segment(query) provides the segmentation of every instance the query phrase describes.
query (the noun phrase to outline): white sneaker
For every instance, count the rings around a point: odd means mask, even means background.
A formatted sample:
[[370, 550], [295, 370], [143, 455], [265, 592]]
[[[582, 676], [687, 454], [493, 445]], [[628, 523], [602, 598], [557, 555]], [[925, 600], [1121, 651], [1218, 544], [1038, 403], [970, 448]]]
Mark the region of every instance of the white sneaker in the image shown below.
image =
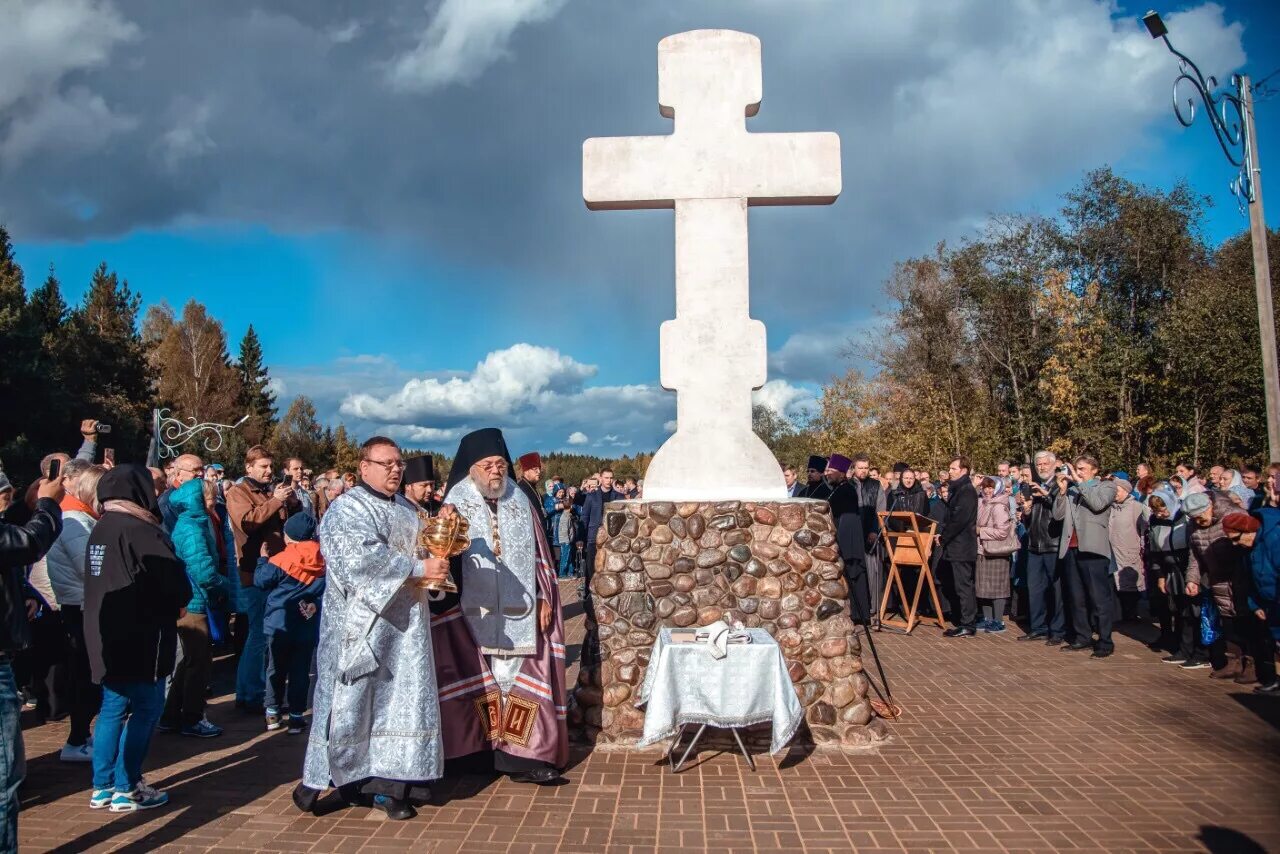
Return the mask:
[[91, 762], [93, 758], [92, 749], [92, 744], [88, 742], [86, 744], [78, 746], [67, 744], [62, 748], [60, 755], [60, 760], [64, 762], [86, 763]]
[[168, 803], [168, 795], [140, 781], [138, 785], [132, 792], [126, 793], [116, 792], [111, 801], [109, 807], [110, 812], [128, 812], [159, 807]]

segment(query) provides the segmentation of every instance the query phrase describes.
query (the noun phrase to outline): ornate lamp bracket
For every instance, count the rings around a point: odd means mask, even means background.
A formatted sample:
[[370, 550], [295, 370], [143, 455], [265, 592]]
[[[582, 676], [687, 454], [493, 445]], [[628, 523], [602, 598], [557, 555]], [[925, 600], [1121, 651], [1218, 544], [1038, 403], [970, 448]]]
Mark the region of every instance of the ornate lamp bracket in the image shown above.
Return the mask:
[[220, 450], [224, 442], [224, 432], [236, 429], [243, 425], [249, 418], [247, 414], [233, 425], [221, 424], [209, 422], [197, 423], [193, 417], [183, 420], [171, 415], [169, 409], [155, 409], [153, 413], [153, 433], [160, 458], [169, 458], [179, 456], [183, 445], [200, 436], [204, 451], [212, 453]]
[[[1179, 75], [1175, 78], [1172, 93], [1175, 116], [1184, 127], [1190, 127], [1197, 116], [1196, 98], [1202, 103], [1212, 130], [1226, 158], [1239, 171], [1229, 186], [1242, 214], [1247, 213], [1248, 205], [1256, 200], [1256, 193], [1252, 176], [1254, 168], [1253, 140], [1249, 136], [1244, 118], [1243, 83], [1241, 75], [1233, 74], [1231, 80], [1234, 91], [1226, 90], [1215, 93], [1219, 83], [1213, 75], [1205, 76], [1191, 59], [1173, 47], [1166, 33], [1157, 36], [1162, 39], [1168, 50], [1179, 59]], [[1192, 87], [1190, 92], [1179, 89], [1186, 86]]]

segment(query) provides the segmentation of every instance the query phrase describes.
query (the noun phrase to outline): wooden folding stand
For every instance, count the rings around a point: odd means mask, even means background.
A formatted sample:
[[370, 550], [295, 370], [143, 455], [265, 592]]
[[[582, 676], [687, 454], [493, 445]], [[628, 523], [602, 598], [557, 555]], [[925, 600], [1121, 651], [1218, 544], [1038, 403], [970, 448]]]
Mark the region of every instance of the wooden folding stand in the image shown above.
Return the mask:
[[[920, 622], [931, 621], [943, 629], [947, 628], [942, 612], [930, 563], [936, 528], [936, 523], [912, 512], [878, 512], [879, 524], [889, 557], [889, 568], [879, 609], [880, 625], [903, 629], [909, 634]], [[914, 592], [909, 604], [901, 572], [902, 567], [917, 567], [919, 571]], [[923, 617], [918, 615], [919, 601], [926, 582], [931, 596], [936, 617]], [[905, 610], [901, 619], [886, 617], [886, 610], [895, 585], [899, 595], [899, 601]], [[900, 519], [906, 522], [906, 530], [898, 531], [889, 530], [889, 519]], [[920, 521], [927, 521], [927, 530], [921, 530]]]

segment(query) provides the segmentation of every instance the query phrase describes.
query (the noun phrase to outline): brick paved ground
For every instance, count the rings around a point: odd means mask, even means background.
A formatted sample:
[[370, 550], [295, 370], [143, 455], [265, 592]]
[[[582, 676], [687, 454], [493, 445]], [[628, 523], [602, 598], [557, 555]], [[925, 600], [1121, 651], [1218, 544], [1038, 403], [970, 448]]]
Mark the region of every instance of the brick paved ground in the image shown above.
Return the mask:
[[[412, 821], [396, 823], [363, 808], [316, 818], [297, 813], [288, 798], [305, 748], [301, 737], [262, 733], [258, 720], [236, 715], [227, 695], [214, 700], [208, 716], [228, 731], [213, 742], [158, 735], [147, 765], [148, 780], [171, 793], [169, 808], [120, 816], [87, 808], [89, 769], [56, 761], [67, 727], [56, 723], [26, 730], [29, 769], [20, 821], [23, 850], [426, 851], [512, 852], [771, 851], [1151, 851], [1280, 852], [1280, 703], [1163, 664], [1136, 639], [1119, 638], [1116, 656], [1106, 661], [1013, 642], [1013, 633], [949, 642], [923, 627], [913, 637], [879, 635], [880, 650], [907, 716], [893, 726], [894, 740], [875, 754], [762, 757], [754, 774], [734, 755], [701, 754], [698, 766], [673, 777], [656, 753], [575, 752], [567, 786], [543, 790], [467, 773], [435, 787], [435, 802]], [[220, 662], [219, 685], [226, 682], [227, 662]]]

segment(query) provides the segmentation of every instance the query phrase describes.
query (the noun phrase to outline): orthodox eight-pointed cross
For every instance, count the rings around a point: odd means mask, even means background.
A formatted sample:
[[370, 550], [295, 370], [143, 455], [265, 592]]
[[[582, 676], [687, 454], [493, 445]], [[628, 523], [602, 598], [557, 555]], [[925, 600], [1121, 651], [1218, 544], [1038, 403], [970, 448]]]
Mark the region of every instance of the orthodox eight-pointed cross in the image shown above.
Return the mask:
[[677, 392], [677, 431], [657, 452], [645, 476], [645, 500], [781, 499], [786, 488], [777, 461], [751, 429], [752, 390], [765, 384], [767, 352], [764, 324], [749, 317], [748, 205], [829, 204], [841, 190], [839, 139], [835, 133], [747, 133], [745, 118], [757, 113], [763, 90], [759, 40], [753, 35], [725, 30], [698, 30], [670, 36], [659, 43], [659, 102], [661, 115], [675, 120], [673, 135], [586, 139], [583, 148], [583, 197], [590, 210], [675, 208], [676, 317], [660, 327], [661, 384]]

